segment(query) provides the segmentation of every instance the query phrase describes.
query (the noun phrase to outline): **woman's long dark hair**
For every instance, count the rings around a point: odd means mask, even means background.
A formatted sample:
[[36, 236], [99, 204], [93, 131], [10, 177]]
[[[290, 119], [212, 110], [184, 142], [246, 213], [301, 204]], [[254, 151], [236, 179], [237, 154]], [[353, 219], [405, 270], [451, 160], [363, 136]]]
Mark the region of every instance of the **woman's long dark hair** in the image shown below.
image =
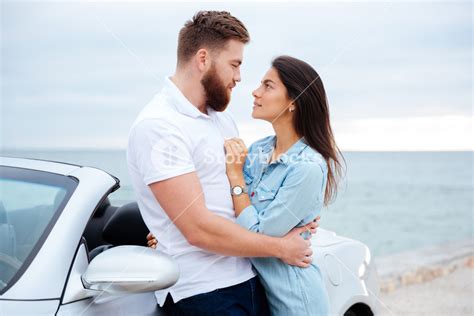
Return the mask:
[[337, 184], [342, 175], [343, 168], [341, 163], [341, 159], [345, 162], [341, 152], [337, 146], [335, 141], [330, 123], [330, 118], [326, 93], [321, 79], [317, 72], [307, 63], [298, 59], [288, 56], [279, 56], [272, 61], [272, 66], [278, 73], [281, 80], [287, 89], [289, 98], [295, 103], [295, 107], [293, 124], [296, 132], [299, 136], [304, 137], [305, 142], [324, 157], [328, 167], [328, 172], [326, 189], [324, 199], [324, 204], [327, 205], [334, 199], [337, 194]]

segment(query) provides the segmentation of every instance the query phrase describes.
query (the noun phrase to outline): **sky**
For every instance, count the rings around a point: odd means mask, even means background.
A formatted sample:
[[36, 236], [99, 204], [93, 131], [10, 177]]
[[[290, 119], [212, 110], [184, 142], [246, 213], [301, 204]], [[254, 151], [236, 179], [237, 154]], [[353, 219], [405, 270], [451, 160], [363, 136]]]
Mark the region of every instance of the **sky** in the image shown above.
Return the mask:
[[273, 133], [271, 124], [250, 118], [254, 99], [251, 95], [275, 57], [284, 54], [299, 58], [311, 64], [321, 76], [328, 95], [332, 125], [338, 146], [344, 151], [433, 151], [474, 150], [473, 124], [472, 5], [470, 1], [376, 2], [325, 1], [309, 2], [192, 2], [129, 2], [1, 1], [1, 77], [0, 144], [3, 149], [121, 149], [126, 147], [128, 131], [138, 113], [161, 88], [165, 77], [173, 74], [175, 68], [177, 38], [180, 27], [199, 10], [227, 10], [240, 19], [250, 31], [251, 42], [246, 46], [241, 70], [242, 80], [235, 89], [228, 109], [236, 119], [242, 137], [247, 144]]

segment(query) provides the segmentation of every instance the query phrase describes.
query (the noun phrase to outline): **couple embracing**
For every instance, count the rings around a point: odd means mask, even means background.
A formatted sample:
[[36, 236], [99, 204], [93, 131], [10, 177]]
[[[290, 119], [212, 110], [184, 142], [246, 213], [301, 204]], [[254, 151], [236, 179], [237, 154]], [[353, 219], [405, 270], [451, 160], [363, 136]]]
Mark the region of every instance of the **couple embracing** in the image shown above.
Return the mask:
[[180, 279], [173, 287], [155, 292], [157, 302], [168, 315], [329, 315], [329, 300], [319, 267], [312, 261], [311, 237], [316, 231], [321, 208], [333, 198], [341, 168], [339, 151], [335, 143], [330, 124], [327, 98], [321, 78], [310, 65], [296, 58], [285, 56], [276, 57], [253, 93], [254, 101], [252, 117], [272, 123], [276, 135], [266, 137], [247, 147], [238, 136], [238, 129], [233, 119], [225, 110], [230, 101], [232, 90], [241, 79], [240, 72], [244, 48], [250, 39], [249, 33], [241, 21], [227, 12], [201, 10], [179, 32], [176, 72], [165, 80], [164, 87], [139, 114], [130, 131], [127, 152], [128, 169], [143, 219], [150, 230], [149, 244], [174, 258], [180, 267]]

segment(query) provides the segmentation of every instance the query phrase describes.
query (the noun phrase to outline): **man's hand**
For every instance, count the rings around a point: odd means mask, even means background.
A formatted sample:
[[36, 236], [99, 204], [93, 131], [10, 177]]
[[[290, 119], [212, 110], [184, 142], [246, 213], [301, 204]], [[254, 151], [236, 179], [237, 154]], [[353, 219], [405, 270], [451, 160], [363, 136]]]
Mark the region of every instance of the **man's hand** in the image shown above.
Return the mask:
[[320, 218], [319, 214], [313, 221], [305, 225], [304, 227], [312, 233], [310, 234], [316, 234], [317, 230], [318, 226], [319, 228], [319, 222]]
[[287, 264], [305, 268], [310, 266], [312, 259], [313, 252], [311, 246], [310, 240], [305, 240], [301, 235], [302, 233], [310, 231], [311, 235], [315, 234], [319, 226], [318, 221], [320, 220], [320, 216], [316, 216], [315, 220], [302, 227], [298, 227], [293, 229], [286, 235], [281, 239], [282, 254], [280, 257], [281, 260]]
[[154, 249], [156, 249], [157, 245], [157, 241], [154, 235], [150, 232], [149, 233], [146, 237], [147, 241], [148, 248], [149, 247], [150, 247]]
[[309, 267], [312, 261], [312, 253], [311, 244], [310, 240], [305, 240], [300, 234], [308, 230], [304, 227], [299, 227], [292, 230], [280, 240], [281, 246], [281, 252], [280, 259], [287, 264], [296, 266], [304, 268]]
[[[302, 227], [294, 229], [287, 234], [284, 238], [288, 238], [286, 245], [284, 240], [282, 243], [282, 247], [285, 253], [287, 253], [286, 249], [292, 249], [293, 245], [292, 242], [295, 242], [294, 244], [297, 248], [296, 253], [297, 253], [296, 257], [292, 258], [290, 253], [287, 258], [282, 257], [281, 260], [288, 264], [303, 267], [308, 267], [312, 260], [312, 252], [311, 248], [308, 249], [308, 242], [304, 243], [304, 247], [303, 251], [304, 257], [299, 262], [297, 257], [301, 257], [301, 254], [298, 254], [298, 250], [301, 244], [297, 239], [304, 239], [300, 237], [300, 238], [297, 237], [298, 233], [297, 229], [301, 229], [300, 233], [302, 232], [309, 231], [312, 235], [316, 233], [319, 225], [320, 216], [317, 216], [314, 221]], [[156, 249], [157, 245], [157, 240], [153, 234], [150, 231], [146, 238], [148, 247]], [[309, 248], [311, 244], [309, 243]], [[293, 238], [295, 238], [296, 242], [295, 241]]]

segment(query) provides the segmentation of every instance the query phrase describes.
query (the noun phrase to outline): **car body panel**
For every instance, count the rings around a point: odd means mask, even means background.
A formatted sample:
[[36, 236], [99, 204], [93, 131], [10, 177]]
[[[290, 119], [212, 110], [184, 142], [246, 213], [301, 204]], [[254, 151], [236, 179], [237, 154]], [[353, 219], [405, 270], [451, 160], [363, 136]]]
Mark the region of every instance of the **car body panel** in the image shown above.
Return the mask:
[[159, 316], [164, 314], [159, 310], [154, 293], [141, 293], [139, 294], [133, 294], [118, 296], [114, 296], [104, 295], [103, 297], [86, 299], [63, 305], [61, 305], [57, 314], [55, 315], [79, 315], [86, 316], [109, 315], [148, 315]]
[[81, 279], [82, 274], [86, 271], [89, 264], [88, 256], [86, 247], [85, 243], [81, 243], [78, 249], [69, 275], [64, 293], [61, 304], [68, 304], [80, 300], [87, 298], [93, 297], [94, 294], [85, 289]]
[[58, 309], [59, 304], [59, 300], [33, 300], [29, 301], [23, 300], [0, 300], [0, 315], [4, 316], [11, 315], [55, 315]]
[[[376, 282], [376, 270], [374, 262], [371, 259], [370, 252], [367, 246], [358, 241], [344, 237], [337, 236], [335, 233], [318, 228], [318, 232], [313, 239], [314, 262], [321, 268], [330, 300], [330, 315], [342, 315], [353, 305], [357, 303], [363, 303], [369, 306], [375, 315], [378, 303], [377, 299], [379, 292], [378, 286]], [[362, 276], [360, 272], [364, 272]]]
[[0, 157], [0, 165], [21, 168], [43, 171], [58, 174], [67, 175], [81, 167], [81, 166], [70, 164], [61, 163], [50, 161], [30, 159], [17, 158], [9, 157]]

